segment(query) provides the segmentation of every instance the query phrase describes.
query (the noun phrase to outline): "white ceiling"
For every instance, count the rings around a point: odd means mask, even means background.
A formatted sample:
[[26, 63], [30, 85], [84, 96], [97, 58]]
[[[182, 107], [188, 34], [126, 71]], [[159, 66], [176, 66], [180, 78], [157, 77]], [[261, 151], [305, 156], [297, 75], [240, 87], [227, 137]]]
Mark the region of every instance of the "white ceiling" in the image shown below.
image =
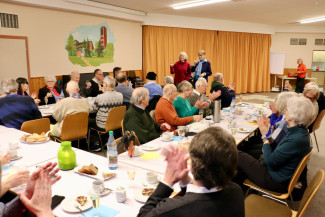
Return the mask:
[[[92, 1], [97, 2], [150, 13], [154, 13], [176, 15], [196, 17], [217, 19], [239, 21], [275, 25], [281, 26], [282, 25], [303, 25], [295, 23], [303, 19], [307, 19], [325, 16], [325, 0], [234, 0], [227, 2], [218, 3], [197, 7], [178, 10], [175, 10], [170, 7], [173, 5], [187, 2], [191, 0], [89, 0]], [[325, 21], [323, 22], [313, 23], [304, 25], [321, 26], [325, 26]]]

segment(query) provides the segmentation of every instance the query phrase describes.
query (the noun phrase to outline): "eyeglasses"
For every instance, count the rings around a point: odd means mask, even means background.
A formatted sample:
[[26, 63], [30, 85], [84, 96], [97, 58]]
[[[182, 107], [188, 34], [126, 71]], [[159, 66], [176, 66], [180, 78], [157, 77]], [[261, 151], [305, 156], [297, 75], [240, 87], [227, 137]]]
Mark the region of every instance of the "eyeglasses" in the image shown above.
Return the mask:
[[53, 83], [55, 81], [45, 81], [48, 83]]

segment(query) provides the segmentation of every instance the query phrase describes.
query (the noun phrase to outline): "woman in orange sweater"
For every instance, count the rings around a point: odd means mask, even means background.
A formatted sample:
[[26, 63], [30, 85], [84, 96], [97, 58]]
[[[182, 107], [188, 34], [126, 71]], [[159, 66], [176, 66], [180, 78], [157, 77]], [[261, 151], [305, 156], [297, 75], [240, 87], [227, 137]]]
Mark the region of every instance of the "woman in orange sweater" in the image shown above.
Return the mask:
[[303, 65], [303, 61], [300, 57], [297, 61], [298, 66], [297, 71], [297, 76], [296, 87], [296, 91], [294, 92], [301, 93], [302, 93], [305, 85], [304, 83], [306, 75], [306, 67], [304, 63]]

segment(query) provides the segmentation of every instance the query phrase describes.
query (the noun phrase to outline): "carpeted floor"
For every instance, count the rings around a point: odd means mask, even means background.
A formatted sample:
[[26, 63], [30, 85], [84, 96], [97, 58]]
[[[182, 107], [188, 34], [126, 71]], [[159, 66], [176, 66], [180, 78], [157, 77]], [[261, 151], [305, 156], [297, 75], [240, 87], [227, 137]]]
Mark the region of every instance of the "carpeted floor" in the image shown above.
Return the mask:
[[[311, 135], [314, 147], [312, 153], [310, 161], [308, 164], [308, 181], [309, 183], [318, 170], [322, 169], [325, 170], [325, 119], [322, 123], [320, 128], [316, 131], [316, 135], [320, 151], [318, 153], [314, 137], [315, 136]], [[311, 201], [305, 212], [304, 217], [320, 217], [325, 216], [325, 183], [324, 181], [315, 196]], [[249, 102], [262, 103], [265, 101], [273, 101], [279, 93], [256, 93], [254, 94], [242, 94], [243, 101]], [[299, 206], [299, 202], [295, 202], [296, 210]]]

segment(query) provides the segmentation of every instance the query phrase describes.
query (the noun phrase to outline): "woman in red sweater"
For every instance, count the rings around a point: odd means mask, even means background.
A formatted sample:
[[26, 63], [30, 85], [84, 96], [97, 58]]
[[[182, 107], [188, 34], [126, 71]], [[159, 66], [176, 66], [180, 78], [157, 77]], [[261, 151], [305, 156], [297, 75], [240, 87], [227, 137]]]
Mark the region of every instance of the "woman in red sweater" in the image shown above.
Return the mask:
[[184, 52], [180, 52], [179, 57], [179, 62], [178, 60], [175, 64], [171, 64], [170, 66], [170, 70], [171, 74], [175, 74], [174, 81], [176, 88], [178, 84], [184, 80], [190, 81], [189, 80], [191, 76], [191, 69], [190, 65], [187, 61], [187, 54]]
[[294, 92], [301, 93], [302, 93], [305, 85], [304, 82], [305, 84], [306, 71], [306, 67], [304, 63], [303, 65], [303, 61], [300, 57], [297, 61], [298, 66], [297, 71], [297, 76], [296, 87], [296, 91]]

